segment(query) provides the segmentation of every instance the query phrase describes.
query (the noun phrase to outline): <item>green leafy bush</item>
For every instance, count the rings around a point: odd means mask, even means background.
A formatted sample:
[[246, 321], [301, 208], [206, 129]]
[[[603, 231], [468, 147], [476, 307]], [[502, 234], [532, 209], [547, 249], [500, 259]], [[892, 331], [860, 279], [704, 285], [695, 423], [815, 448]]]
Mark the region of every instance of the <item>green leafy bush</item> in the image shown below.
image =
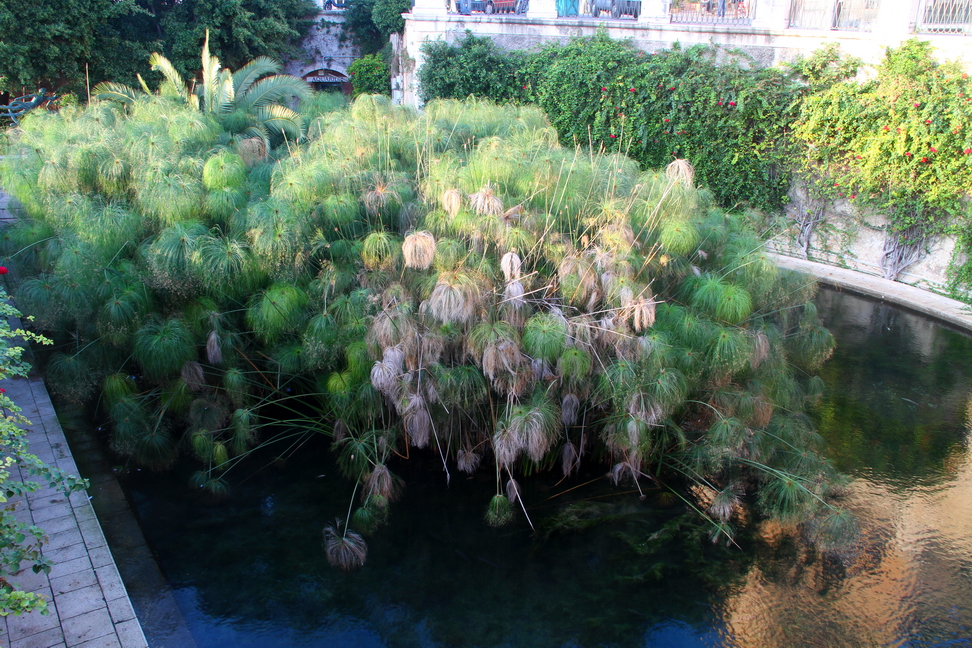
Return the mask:
[[465, 37], [454, 46], [440, 40], [427, 42], [422, 47], [426, 62], [419, 71], [420, 95], [424, 102], [439, 98], [465, 99], [470, 96], [483, 97], [499, 103], [514, 100], [523, 100], [521, 85], [517, 80], [517, 72], [524, 59], [521, 53], [501, 51], [492, 39], [485, 37], [478, 37], [467, 31]]
[[[87, 482], [48, 465], [29, 452], [25, 429], [31, 423], [20, 413], [21, 409], [13, 402], [4, 389], [0, 389], [0, 407], [4, 415], [0, 418], [0, 536], [0, 617], [28, 612], [48, 613], [46, 598], [35, 592], [25, 592], [18, 586], [19, 576], [25, 570], [49, 573], [52, 567], [50, 559], [44, 556], [41, 548], [47, 537], [41, 528], [18, 520], [13, 506], [8, 504], [8, 499], [19, 497], [48, 488], [53, 488], [68, 493], [85, 489]], [[16, 343], [18, 338], [48, 345], [51, 341], [30, 331], [10, 328], [10, 320], [21, 315], [10, 303], [6, 290], [0, 287], [0, 380], [15, 376], [26, 376], [30, 367], [21, 359], [23, 351], [22, 342]], [[21, 502], [18, 506], [27, 506], [26, 502]], [[24, 479], [23, 476], [41, 479]]]
[[362, 94], [379, 94], [390, 96], [391, 92], [389, 66], [382, 53], [365, 55], [349, 64], [348, 71], [355, 96]]
[[591, 38], [577, 39], [565, 45], [554, 44], [530, 55], [499, 53], [490, 39], [469, 35], [453, 47], [439, 40], [424, 46], [428, 63], [420, 72], [422, 98], [480, 96], [495, 100], [537, 103], [546, 113], [564, 142], [626, 153], [647, 168], [656, 168], [678, 158], [690, 159], [698, 175], [724, 206], [743, 204], [765, 209], [780, 209], [789, 188], [792, 141], [787, 137], [805, 86], [782, 70], [760, 68], [743, 56], [712, 47], [699, 46], [683, 49], [677, 45], [648, 55], [628, 42], [612, 40], [603, 32]]
[[[969, 210], [968, 179], [972, 169], [972, 83], [958, 64], [935, 62], [928, 42], [911, 39], [898, 48], [889, 49], [875, 79], [864, 82], [843, 81], [812, 95], [805, 100], [794, 132], [803, 145], [800, 162], [817, 195], [831, 199], [843, 198], [887, 216], [889, 222], [882, 266], [886, 277], [894, 279], [903, 268], [922, 257], [929, 237], [946, 232], [958, 231], [967, 250], [972, 240], [964, 230]], [[972, 272], [963, 266], [956, 277], [967, 284]]]

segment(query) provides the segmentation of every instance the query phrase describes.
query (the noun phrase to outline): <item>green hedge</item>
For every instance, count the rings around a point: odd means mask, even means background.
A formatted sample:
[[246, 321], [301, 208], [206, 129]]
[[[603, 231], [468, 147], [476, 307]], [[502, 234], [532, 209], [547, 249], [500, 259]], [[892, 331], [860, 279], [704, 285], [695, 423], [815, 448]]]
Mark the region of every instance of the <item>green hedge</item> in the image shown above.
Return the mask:
[[549, 45], [536, 53], [500, 53], [489, 39], [468, 35], [453, 47], [440, 41], [425, 45], [426, 64], [420, 73], [422, 98], [463, 98], [471, 94], [495, 100], [538, 104], [547, 114], [564, 142], [622, 151], [648, 168], [657, 168], [677, 158], [688, 158], [723, 206], [745, 204], [764, 209], [778, 209], [784, 203], [791, 176], [792, 141], [788, 135], [807, 85], [799, 76], [784, 70], [760, 68], [745, 56], [706, 46], [678, 47], [647, 55], [628, 42], [611, 40], [605, 33], [564, 44]]

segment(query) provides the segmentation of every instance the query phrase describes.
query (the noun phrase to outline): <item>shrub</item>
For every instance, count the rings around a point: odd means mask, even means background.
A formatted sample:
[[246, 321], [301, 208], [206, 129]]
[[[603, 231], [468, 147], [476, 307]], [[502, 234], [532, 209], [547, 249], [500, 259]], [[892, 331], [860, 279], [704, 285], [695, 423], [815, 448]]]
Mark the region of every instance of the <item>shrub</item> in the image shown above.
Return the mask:
[[390, 70], [387, 62], [382, 55], [380, 53], [367, 55], [352, 62], [348, 69], [355, 96], [362, 94], [379, 94], [390, 96], [391, 92], [390, 83]]
[[425, 43], [422, 47], [426, 62], [419, 72], [420, 95], [424, 102], [439, 98], [465, 99], [471, 95], [501, 102], [521, 99], [522, 95], [516, 75], [525, 58], [521, 53], [501, 51], [489, 37], [477, 37], [467, 30], [465, 37], [454, 46], [440, 40]]
[[[889, 49], [875, 79], [862, 83], [843, 81], [810, 96], [804, 103], [794, 133], [804, 145], [800, 165], [816, 196], [828, 199], [844, 198], [885, 215], [889, 220], [882, 266], [886, 277], [894, 279], [906, 266], [922, 257], [929, 237], [960, 229], [961, 244], [970, 251], [972, 240], [961, 228], [969, 211], [968, 180], [972, 167], [972, 84], [958, 64], [935, 62], [929, 43], [913, 39], [894, 49]], [[966, 283], [972, 274], [965, 266], [956, 269], [956, 279]]]

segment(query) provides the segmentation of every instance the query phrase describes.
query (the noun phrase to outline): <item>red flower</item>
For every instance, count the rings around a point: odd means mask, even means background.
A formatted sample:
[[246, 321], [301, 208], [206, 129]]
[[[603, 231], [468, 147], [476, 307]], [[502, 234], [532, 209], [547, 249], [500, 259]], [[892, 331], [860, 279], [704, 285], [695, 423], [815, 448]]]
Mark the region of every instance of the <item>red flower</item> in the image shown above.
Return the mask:
[[607, 90], [607, 88], [606, 87], [602, 87], [601, 90], [602, 92], [606, 92]]
[[937, 149], [933, 147], [930, 147], [930, 152], [933, 153], [937, 153]]
[[4, 388], [0, 388], [0, 393], [5, 393], [5, 389]]
[[910, 152], [905, 152], [904, 155], [907, 156], [912, 156], [912, 153]]
[[920, 107], [920, 103], [916, 102], [914, 104], [915, 109], [916, 108]]
[[674, 91], [676, 89], [673, 85], [673, 87], [670, 87], [670, 91]]
[[838, 187], [840, 186], [838, 182], [837, 184], [835, 181], [834, 186], [834, 187]]
[[862, 156], [858, 155], [857, 154], [856, 159], [860, 160], [863, 159]]
[[0, 266], [0, 275], [4, 275], [8, 273], [8, 269], [6, 267], [2, 266]]
[[925, 157], [922, 157], [921, 160], [922, 163], [927, 163], [929, 162], [929, 158]]
[[611, 134], [610, 137], [611, 138], [615, 138], [618, 137], [614, 134]]
[[630, 92], [636, 92], [636, 89], [634, 88], [630, 88]]
[[856, 199], [856, 194], [852, 194], [851, 197], [852, 201], [854, 199]]
[[717, 105], [722, 106], [723, 106], [723, 102], [718, 100]]
[[529, 87], [526, 85], [522, 86], [523, 89], [525, 90]]
[[733, 107], [736, 106], [736, 102], [732, 101], [730, 101], [728, 105]]
[[890, 130], [889, 126], [885, 125], [884, 127], [883, 125], [883, 129], [884, 131], [888, 131]]
[[666, 123], [670, 121], [670, 119], [666, 118], [665, 117], [664, 122], [666, 122]]
[[972, 148], [966, 148], [963, 153], [967, 155], [972, 154]]
[[931, 121], [930, 119], [925, 121], [926, 124], [930, 124], [932, 123], [932, 119]]

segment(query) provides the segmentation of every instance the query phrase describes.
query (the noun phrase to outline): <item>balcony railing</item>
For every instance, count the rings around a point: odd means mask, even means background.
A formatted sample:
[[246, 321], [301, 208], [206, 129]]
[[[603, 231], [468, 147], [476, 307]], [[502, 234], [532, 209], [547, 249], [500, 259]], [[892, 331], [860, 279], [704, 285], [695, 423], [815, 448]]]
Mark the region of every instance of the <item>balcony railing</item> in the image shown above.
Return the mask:
[[752, 24], [752, 11], [756, 0], [673, 0], [669, 10], [671, 23], [678, 23], [748, 25]]
[[972, 32], [972, 0], [923, 0], [919, 9], [916, 32], [923, 33], [966, 34]]
[[872, 31], [877, 17], [880, 0], [793, 0], [790, 13], [789, 26], [794, 28], [860, 31]]

